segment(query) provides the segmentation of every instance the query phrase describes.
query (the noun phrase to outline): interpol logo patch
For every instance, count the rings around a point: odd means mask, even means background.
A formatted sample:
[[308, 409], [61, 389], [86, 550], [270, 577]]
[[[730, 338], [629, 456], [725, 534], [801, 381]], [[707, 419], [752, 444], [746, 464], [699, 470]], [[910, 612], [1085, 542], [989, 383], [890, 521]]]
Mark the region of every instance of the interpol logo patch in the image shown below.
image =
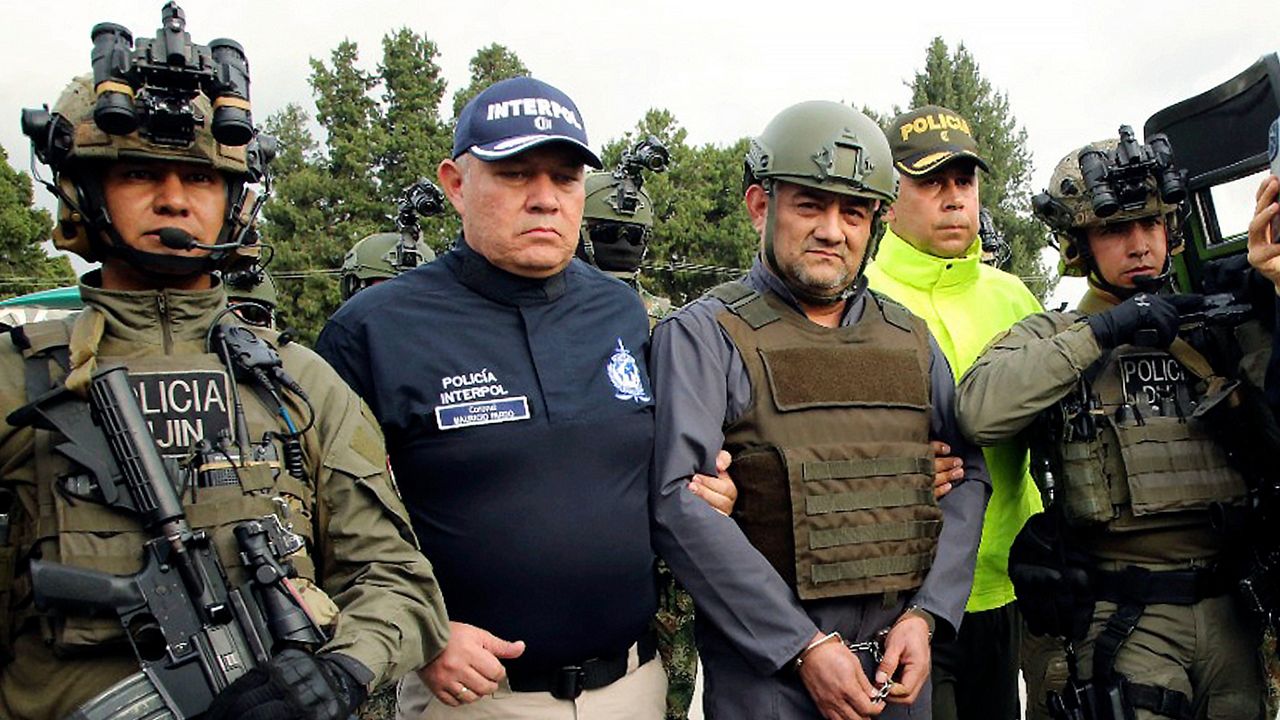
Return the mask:
[[1177, 402], [1177, 391], [1179, 386], [1185, 386], [1188, 381], [1185, 369], [1172, 356], [1162, 353], [1124, 355], [1120, 359], [1122, 387], [1126, 399], [1129, 403], [1146, 402], [1159, 409], [1165, 402]]
[[224, 372], [215, 370], [187, 370], [167, 372], [131, 372], [130, 376], [144, 416], [163, 456], [172, 457], [185, 456], [193, 443], [203, 438], [214, 441], [222, 431], [230, 432], [231, 424], [230, 394], [227, 376]]

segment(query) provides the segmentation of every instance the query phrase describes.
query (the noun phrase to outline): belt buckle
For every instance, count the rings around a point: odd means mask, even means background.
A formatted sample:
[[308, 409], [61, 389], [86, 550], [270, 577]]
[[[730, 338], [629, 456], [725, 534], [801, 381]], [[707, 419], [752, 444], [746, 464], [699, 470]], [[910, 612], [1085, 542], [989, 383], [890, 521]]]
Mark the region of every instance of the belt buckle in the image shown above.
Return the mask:
[[579, 665], [571, 665], [560, 668], [555, 672], [550, 693], [554, 698], [562, 700], [572, 700], [578, 697], [584, 689], [585, 679], [585, 672], [583, 667]]

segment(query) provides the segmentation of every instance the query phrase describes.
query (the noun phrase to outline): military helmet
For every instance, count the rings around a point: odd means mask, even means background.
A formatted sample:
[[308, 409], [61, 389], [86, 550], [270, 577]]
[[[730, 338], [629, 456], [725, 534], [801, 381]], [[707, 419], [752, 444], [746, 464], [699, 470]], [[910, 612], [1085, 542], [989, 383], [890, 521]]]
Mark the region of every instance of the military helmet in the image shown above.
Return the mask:
[[224, 275], [228, 300], [233, 304], [241, 303], [252, 304], [258, 308], [237, 308], [237, 314], [244, 320], [252, 324], [267, 327], [273, 326], [275, 312], [278, 305], [278, 293], [276, 283], [270, 274], [260, 269], [255, 272]]
[[1182, 213], [1179, 203], [1166, 201], [1159, 187], [1157, 176], [1149, 174], [1140, 181], [1146, 186], [1145, 200], [1120, 206], [1100, 217], [1081, 167], [1081, 156], [1105, 157], [1114, 154], [1121, 141], [1113, 138], [1090, 143], [1074, 150], [1061, 159], [1055, 168], [1046, 190], [1033, 198], [1033, 211], [1036, 217], [1050, 227], [1057, 241], [1060, 257], [1059, 274], [1066, 276], [1084, 277], [1090, 274], [1086, 257], [1088, 251], [1085, 230], [1090, 227], [1098, 227], [1152, 217], [1164, 217], [1169, 257], [1182, 251], [1181, 221]]
[[584, 182], [586, 195], [578, 254], [582, 259], [604, 271], [620, 273], [635, 273], [643, 262], [655, 217], [651, 198], [643, 188], [618, 177], [614, 172], [594, 172], [587, 175]]
[[347, 300], [361, 290], [377, 282], [392, 278], [420, 264], [435, 260], [435, 254], [426, 244], [419, 241], [402, 248], [401, 243], [403, 235], [397, 232], [374, 233], [356, 242], [344, 257], [340, 282], [340, 292], [343, 300]]
[[583, 214], [584, 221], [599, 220], [621, 222], [651, 227], [654, 223], [654, 213], [651, 199], [646, 191], [641, 187], [637, 192], [638, 196], [634, 208], [624, 207], [618, 200], [617, 190], [620, 182], [611, 171], [597, 171], [588, 173], [584, 181], [586, 197]]
[[[192, 142], [184, 145], [151, 141], [138, 130], [126, 135], [114, 135], [100, 129], [94, 119], [96, 95], [90, 74], [73, 78], [46, 119], [37, 117], [40, 111], [24, 111], [24, 132], [31, 136], [38, 157], [52, 168], [60, 197], [57, 223], [53, 234], [54, 246], [93, 261], [101, 259], [95, 234], [89, 227], [101, 218], [85, 217], [102, 213], [100, 193], [95, 164], [127, 159], [189, 162], [209, 165], [224, 174], [228, 187], [228, 212], [249, 210], [240, 195], [245, 183], [254, 179], [250, 169], [247, 146], [224, 146], [214, 139], [211, 129], [213, 110], [207, 97], [201, 93], [190, 103], [197, 121]], [[249, 220], [241, 214], [225, 225], [220, 242]]]
[[748, 184], [781, 180], [804, 186], [846, 195], [879, 199], [883, 208], [896, 200], [899, 182], [887, 139], [878, 125], [864, 114], [847, 105], [828, 101], [808, 101], [791, 106], [774, 117], [759, 136], [751, 140], [746, 160], [746, 178]]

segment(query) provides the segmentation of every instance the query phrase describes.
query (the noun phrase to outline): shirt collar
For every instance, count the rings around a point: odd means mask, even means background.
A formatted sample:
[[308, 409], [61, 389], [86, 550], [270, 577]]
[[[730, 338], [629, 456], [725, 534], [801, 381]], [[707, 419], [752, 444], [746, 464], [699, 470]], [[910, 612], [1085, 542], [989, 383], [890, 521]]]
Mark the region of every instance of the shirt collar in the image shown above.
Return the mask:
[[462, 284], [483, 297], [502, 304], [516, 306], [527, 306], [555, 301], [566, 292], [566, 283], [567, 268], [547, 278], [529, 278], [516, 275], [500, 269], [466, 243], [461, 234], [453, 247], [443, 258]]
[[921, 251], [897, 235], [891, 230], [887, 229], [880, 243], [875, 260], [876, 265], [882, 272], [907, 285], [921, 289], [938, 289], [964, 285], [976, 282], [981, 261], [981, 244], [977, 236], [964, 255], [953, 258], [943, 258]]
[[[783, 281], [765, 267], [761, 258], [758, 254], [744, 282], [757, 291], [769, 291], [781, 298], [788, 306], [803, 315], [803, 309]], [[846, 306], [841, 321], [841, 326], [850, 326], [860, 319], [865, 304], [867, 280], [863, 274], [855, 281], [856, 287], [854, 292], [846, 301]]]

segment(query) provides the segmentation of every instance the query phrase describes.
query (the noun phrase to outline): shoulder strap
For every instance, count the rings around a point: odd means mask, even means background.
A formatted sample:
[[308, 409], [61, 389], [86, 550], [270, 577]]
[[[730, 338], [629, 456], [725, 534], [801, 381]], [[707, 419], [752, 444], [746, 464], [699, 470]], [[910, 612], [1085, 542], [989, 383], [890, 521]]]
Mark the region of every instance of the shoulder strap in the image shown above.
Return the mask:
[[876, 291], [868, 289], [867, 291], [877, 304], [887, 323], [907, 332], [911, 332], [915, 329], [913, 323], [913, 316], [907, 308], [894, 300]]
[[22, 352], [24, 360], [24, 382], [28, 402], [48, 392], [53, 386], [50, 362], [56, 363], [64, 374], [70, 372], [70, 346], [71, 330], [66, 322], [60, 319], [32, 322], [10, 329], [9, 336], [15, 347]]
[[735, 280], [723, 283], [709, 290], [707, 294], [723, 302], [728, 310], [748, 324], [754, 331], [781, 319], [780, 314], [768, 304], [763, 295], [740, 281]]

